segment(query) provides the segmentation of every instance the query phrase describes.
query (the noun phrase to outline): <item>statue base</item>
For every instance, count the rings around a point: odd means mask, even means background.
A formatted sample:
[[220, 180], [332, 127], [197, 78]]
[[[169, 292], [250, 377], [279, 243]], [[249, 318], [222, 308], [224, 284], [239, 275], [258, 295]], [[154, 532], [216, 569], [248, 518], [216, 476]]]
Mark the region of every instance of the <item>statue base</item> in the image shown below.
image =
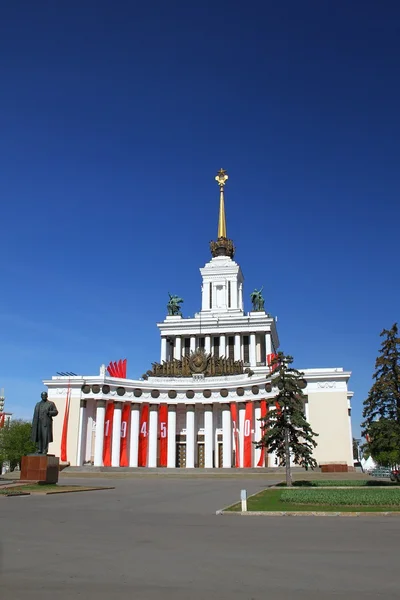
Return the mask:
[[36, 481], [40, 483], [55, 484], [58, 482], [59, 472], [59, 458], [54, 455], [45, 455], [38, 454], [34, 455], [22, 456], [21, 467], [21, 472], [20, 481]]

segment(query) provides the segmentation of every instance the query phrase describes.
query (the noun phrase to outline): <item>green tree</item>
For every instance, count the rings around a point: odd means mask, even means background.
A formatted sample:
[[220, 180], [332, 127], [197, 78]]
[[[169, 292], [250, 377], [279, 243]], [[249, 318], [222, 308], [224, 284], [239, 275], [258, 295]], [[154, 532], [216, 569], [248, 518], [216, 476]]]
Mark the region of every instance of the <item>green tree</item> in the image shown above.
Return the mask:
[[0, 455], [3, 461], [9, 461], [11, 471], [13, 471], [18, 464], [20, 464], [22, 456], [35, 452], [35, 446], [31, 440], [31, 423], [23, 420], [14, 420], [0, 430]]
[[318, 434], [314, 433], [305, 417], [304, 410], [304, 403], [305, 397], [303, 390], [306, 385], [304, 374], [290, 366], [293, 361], [292, 357], [280, 352], [273, 361], [271, 367], [272, 372], [271, 381], [272, 386], [277, 388], [278, 392], [273, 401], [276, 410], [269, 410], [267, 415], [262, 418], [264, 434], [257, 447], [265, 447], [268, 453], [275, 452], [281, 464], [286, 467], [286, 486], [292, 486], [292, 480], [290, 462], [291, 456], [294, 463], [307, 469], [317, 467], [317, 463], [312, 455], [314, 449], [317, 445], [314, 439]]
[[380, 353], [375, 362], [375, 371], [373, 375], [374, 382], [364, 403], [363, 413], [362, 434], [366, 439], [366, 446], [373, 459], [379, 464], [387, 466], [392, 466], [400, 463], [400, 339], [396, 322], [389, 331], [385, 329], [379, 335], [384, 338], [381, 344]]

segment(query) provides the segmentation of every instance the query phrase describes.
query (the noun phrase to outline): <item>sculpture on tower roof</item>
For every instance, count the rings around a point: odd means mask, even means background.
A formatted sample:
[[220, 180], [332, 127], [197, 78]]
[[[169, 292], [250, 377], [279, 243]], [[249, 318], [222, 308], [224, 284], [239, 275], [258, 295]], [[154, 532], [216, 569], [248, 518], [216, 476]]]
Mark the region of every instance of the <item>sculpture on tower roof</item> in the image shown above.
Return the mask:
[[264, 311], [265, 309], [264, 307], [265, 301], [262, 294], [263, 286], [259, 290], [255, 289], [250, 295], [251, 301], [253, 305], [253, 311], [258, 312]]
[[171, 316], [182, 316], [181, 310], [181, 306], [180, 306], [184, 301], [183, 299], [176, 295], [171, 295], [169, 292], [169, 301], [167, 305], [168, 315]]

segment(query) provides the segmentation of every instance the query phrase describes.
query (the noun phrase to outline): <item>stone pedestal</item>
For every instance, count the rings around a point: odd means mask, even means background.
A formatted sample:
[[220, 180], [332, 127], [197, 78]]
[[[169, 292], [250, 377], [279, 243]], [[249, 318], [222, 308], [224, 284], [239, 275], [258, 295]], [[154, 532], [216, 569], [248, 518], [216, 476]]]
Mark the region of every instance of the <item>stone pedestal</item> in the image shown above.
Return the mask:
[[48, 484], [55, 484], [58, 482], [59, 470], [59, 458], [53, 455], [29, 455], [22, 457], [21, 466], [21, 472], [20, 481], [35, 481]]

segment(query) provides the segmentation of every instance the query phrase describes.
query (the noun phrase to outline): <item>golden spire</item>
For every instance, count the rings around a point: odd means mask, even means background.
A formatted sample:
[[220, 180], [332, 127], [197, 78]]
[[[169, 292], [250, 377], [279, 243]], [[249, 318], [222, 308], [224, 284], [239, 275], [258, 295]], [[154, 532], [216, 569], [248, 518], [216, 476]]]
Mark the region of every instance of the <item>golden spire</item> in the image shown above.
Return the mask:
[[215, 178], [219, 185], [220, 189], [220, 207], [219, 211], [218, 234], [218, 238], [227, 238], [226, 226], [226, 222], [224, 200], [224, 188], [225, 184], [228, 179], [228, 175], [227, 175], [226, 171], [221, 168], [217, 174]]

